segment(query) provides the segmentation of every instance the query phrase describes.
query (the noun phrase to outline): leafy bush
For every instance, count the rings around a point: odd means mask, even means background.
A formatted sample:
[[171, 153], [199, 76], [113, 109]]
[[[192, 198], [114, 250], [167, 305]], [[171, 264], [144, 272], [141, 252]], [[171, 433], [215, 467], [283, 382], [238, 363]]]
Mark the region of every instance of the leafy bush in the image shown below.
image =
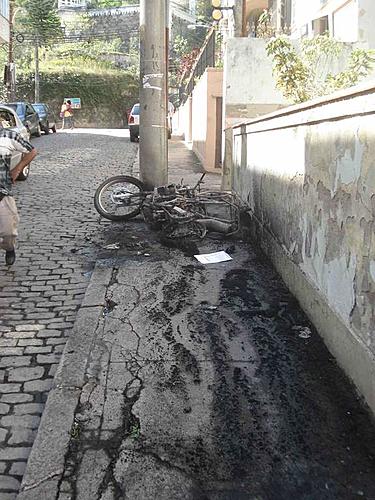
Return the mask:
[[356, 48], [350, 54], [346, 68], [335, 75], [328, 70], [344, 52], [345, 44], [325, 35], [321, 35], [311, 39], [303, 39], [301, 47], [301, 53], [297, 52], [289, 39], [283, 36], [272, 38], [266, 46], [267, 54], [273, 58], [273, 72], [276, 78], [276, 84], [286, 98], [297, 103], [328, 94], [336, 90], [356, 85], [359, 81], [368, 75], [372, 69], [375, 61], [375, 51]]

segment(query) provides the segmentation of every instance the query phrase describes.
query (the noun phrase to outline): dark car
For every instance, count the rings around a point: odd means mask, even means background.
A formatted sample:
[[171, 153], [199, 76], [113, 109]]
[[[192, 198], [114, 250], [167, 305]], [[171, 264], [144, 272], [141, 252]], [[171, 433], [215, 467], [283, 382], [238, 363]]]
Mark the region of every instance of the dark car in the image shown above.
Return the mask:
[[40, 137], [42, 129], [41, 128], [39, 116], [35, 110], [32, 105], [26, 102], [16, 102], [14, 103], [6, 103], [6, 105], [16, 111], [22, 122], [31, 134], [29, 135], [34, 135]]
[[53, 112], [47, 104], [43, 103], [34, 103], [33, 108], [35, 109], [39, 116], [40, 121], [40, 125], [45, 134], [49, 134], [51, 129], [53, 133], [57, 133], [56, 126], [56, 120], [55, 116]]

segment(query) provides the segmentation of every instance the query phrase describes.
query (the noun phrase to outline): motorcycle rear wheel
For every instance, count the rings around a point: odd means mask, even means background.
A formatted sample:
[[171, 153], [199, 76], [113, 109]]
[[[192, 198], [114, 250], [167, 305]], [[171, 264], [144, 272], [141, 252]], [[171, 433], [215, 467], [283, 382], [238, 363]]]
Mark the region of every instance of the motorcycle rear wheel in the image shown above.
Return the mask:
[[143, 183], [136, 178], [129, 176], [116, 176], [108, 179], [101, 184], [97, 189], [94, 196], [94, 205], [99, 214], [105, 218], [114, 221], [126, 221], [134, 217], [139, 214], [145, 197], [144, 193], [145, 189]]

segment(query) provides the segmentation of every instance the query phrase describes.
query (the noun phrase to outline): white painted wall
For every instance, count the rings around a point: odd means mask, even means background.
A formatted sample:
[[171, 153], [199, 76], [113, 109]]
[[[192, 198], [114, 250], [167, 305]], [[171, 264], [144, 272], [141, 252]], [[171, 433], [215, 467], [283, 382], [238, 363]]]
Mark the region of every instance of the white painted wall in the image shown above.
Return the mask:
[[375, 4], [374, 0], [357, 0], [359, 1], [358, 36], [359, 41], [364, 42], [368, 44], [370, 48], [375, 48], [375, 28], [374, 30], [375, 22]]
[[338, 40], [345, 42], [357, 42], [359, 39], [358, 28], [359, 30], [359, 13], [358, 9], [359, 7], [357, 1], [353, 0], [345, 4], [332, 13], [332, 22], [333, 36]]
[[208, 74], [207, 70], [202, 76], [200, 80], [195, 87], [193, 91], [192, 108], [192, 131], [193, 129], [192, 137], [193, 149], [203, 164], [206, 151], [206, 143], [208, 127], [207, 128], [208, 116], [208, 108], [207, 104], [208, 88]]
[[0, 0], [0, 42], [5, 43], [9, 43], [10, 32], [9, 25], [9, 0]]

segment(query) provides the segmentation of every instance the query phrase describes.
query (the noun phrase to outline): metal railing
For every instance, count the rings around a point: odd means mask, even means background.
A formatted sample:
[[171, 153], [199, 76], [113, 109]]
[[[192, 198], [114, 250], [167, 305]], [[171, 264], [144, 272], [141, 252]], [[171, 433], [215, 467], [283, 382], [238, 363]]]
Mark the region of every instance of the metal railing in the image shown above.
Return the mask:
[[220, 34], [215, 27], [212, 27], [198, 56], [197, 59], [185, 84], [182, 84], [179, 89], [179, 97], [180, 105], [184, 104], [192, 93], [197, 81], [204, 73], [207, 67], [213, 68], [217, 66], [218, 61], [221, 56], [218, 52], [220, 45], [217, 38]]

